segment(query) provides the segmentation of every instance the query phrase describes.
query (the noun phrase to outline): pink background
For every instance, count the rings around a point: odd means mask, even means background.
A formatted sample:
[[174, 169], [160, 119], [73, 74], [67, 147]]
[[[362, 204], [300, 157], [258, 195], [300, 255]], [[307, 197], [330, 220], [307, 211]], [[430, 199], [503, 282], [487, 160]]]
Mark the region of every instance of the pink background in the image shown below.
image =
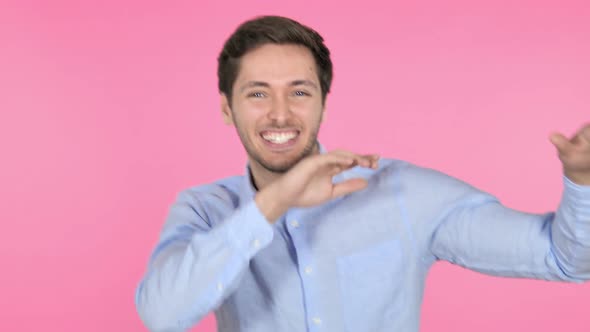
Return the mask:
[[[77, 1], [0, 2], [0, 219], [3, 225], [0, 234], [0, 331], [144, 331], [133, 304], [135, 286], [141, 278], [170, 204], [180, 189], [242, 172], [246, 156], [233, 129], [223, 125], [219, 112], [215, 60], [225, 38], [244, 20], [263, 13], [288, 15], [321, 31], [333, 53], [335, 80], [328, 102], [329, 115], [319, 138], [329, 148], [344, 148], [406, 160], [447, 172], [492, 193], [513, 208], [539, 213], [556, 209], [562, 190], [560, 163], [547, 137], [554, 129], [570, 135], [590, 118], [590, 9], [587, 1], [456, 1], [361, 1], [349, 6], [337, 1], [247, 1], [140, 2], [136, 1], [81, 2]], [[589, 331], [590, 284], [576, 285], [488, 277], [442, 263], [433, 268], [427, 287], [421, 331]], [[214, 320], [211, 314], [194, 331], [214, 331]]]

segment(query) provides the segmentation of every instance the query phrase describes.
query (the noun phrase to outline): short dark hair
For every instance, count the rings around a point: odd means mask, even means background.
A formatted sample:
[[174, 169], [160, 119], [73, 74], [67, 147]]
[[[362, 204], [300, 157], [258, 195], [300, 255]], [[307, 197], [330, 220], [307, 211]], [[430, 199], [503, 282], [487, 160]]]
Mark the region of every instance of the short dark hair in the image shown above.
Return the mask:
[[292, 19], [279, 16], [260, 16], [245, 22], [241, 24], [225, 43], [218, 59], [218, 85], [219, 91], [227, 96], [231, 104], [232, 87], [237, 77], [240, 67], [240, 60], [243, 55], [252, 50], [265, 44], [292, 44], [304, 46], [310, 50], [315, 60], [318, 72], [323, 102], [330, 89], [333, 75], [333, 67], [329, 49], [325, 46], [323, 37], [314, 30]]

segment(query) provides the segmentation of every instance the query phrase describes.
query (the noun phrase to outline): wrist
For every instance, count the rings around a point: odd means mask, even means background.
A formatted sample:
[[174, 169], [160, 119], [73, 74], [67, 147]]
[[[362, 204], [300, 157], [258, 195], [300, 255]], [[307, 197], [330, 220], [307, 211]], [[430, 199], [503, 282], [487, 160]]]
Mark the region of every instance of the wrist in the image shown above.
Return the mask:
[[590, 186], [590, 173], [586, 172], [572, 172], [564, 171], [564, 173], [565, 177], [569, 179], [572, 182], [578, 185], [586, 186]]
[[281, 196], [277, 191], [276, 182], [267, 186], [259, 192], [256, 195], [254, 200], [258, 207], [261, 212], [265, 217], [271, 224], [275, 223], [277, 219], [287, 212], [290, 207], [287, 203], [283, 202], [280, 198]]

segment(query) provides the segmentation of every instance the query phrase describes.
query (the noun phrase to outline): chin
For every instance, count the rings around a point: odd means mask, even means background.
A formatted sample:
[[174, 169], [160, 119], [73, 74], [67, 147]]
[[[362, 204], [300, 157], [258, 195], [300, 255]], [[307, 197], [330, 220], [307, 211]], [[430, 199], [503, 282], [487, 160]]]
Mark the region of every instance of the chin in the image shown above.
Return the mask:
[[277, 173], [284, 173], [288, 171], [299, 162], [302, 158], [289, 158], [289, 159], [278, 161], [276, 160], [268, 162], [267, 159], [260, 163], [264, 168], [270, 171]]
[[300, 161], [314, 152], [313, 147], [308, 151], [309, 144], [302, 145], [299, 141], [298, 144], [287, 151], [273, 151], [268, 149], [264, 146], [259, 146], [252, 150], [248, 149], [250, 159], [256, 161], [262, 168], [275, 173], [284, 173], [288, 171]]

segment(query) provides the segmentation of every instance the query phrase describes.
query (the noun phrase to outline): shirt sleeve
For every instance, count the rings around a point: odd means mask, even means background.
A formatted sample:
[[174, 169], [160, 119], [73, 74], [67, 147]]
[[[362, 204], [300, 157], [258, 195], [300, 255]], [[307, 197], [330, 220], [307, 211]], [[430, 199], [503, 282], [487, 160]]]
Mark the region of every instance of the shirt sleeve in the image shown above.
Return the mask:
[[483, 193], [464, 195], [464, 199], [456, 201], [441, 218], [432, 238], [431, 249], [436, 258], [445, 260], [476, 271], [497, 276], [531, 278], [558, 281], [580, 282], [590, 280], [590, 186], [580, 186], [564, 177], [564, 190], [560, 205], [555, 213], [537, 214], [524, 213], [503, 206], [497, 199]]
[[275, 230], [262, 214], [253, 200], [245, 204], [224, 220], [212, 226], [200, 201], [208, 196], [187, 192], [180, 193], [176, 202], [171, 208], [159, 241], [151, 257], [147, 271], [136, 290], [135, 304], [140, 317], [149, 331], [186, 331], [210, 312], [216, 309], [237, 287], [252, 257], [272, 241]]

